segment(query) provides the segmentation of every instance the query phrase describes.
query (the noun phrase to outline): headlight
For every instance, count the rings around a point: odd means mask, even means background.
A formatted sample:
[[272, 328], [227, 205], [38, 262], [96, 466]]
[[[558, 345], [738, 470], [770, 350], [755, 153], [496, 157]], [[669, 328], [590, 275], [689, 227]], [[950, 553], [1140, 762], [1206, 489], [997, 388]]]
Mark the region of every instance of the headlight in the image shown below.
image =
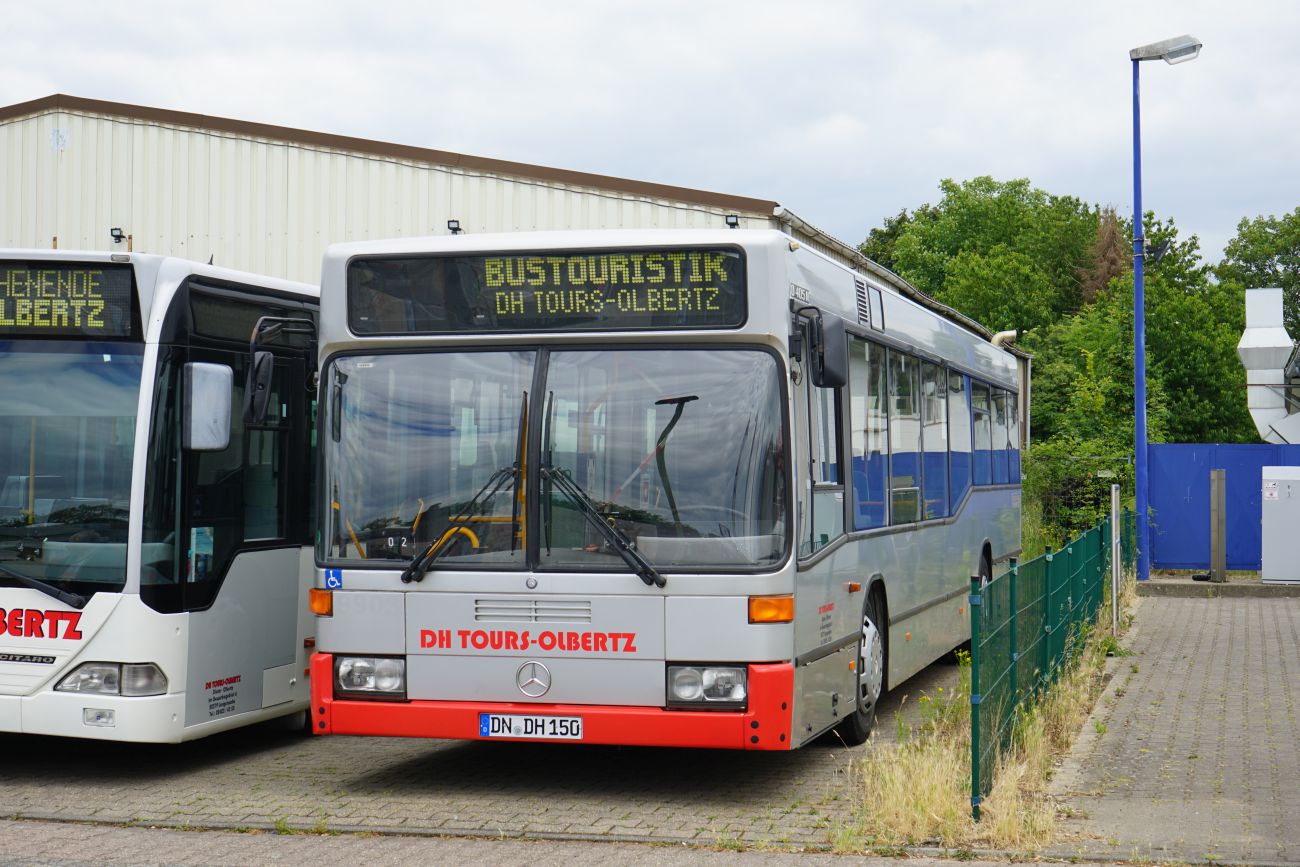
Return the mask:
[[118, 695], [132, 697], [166, 694], [168, 682], [160, 668], [154, 663], [130, 664], [91, 662], [80, 665], [58, 683], [54, 689], [61, 691], [108, 695]]
[[747, 671], [746, 667], [697, 665], [693, 666], [669, 666], [667, 671], [668, 677], [668, 704], [675, 707], [744, 709], [747, 698]]
[[59, 682], [56, 687], [56, 691], [63, 691], [115, 695], [120, 695], [120, 665], [107, 663], [86, 663], [79, 666]]
[[336, 692], [341, 696], [374, 699], [404, 699], [406, 694], [405, 671], [405, 659], [392, 657], [335, 657], [335, 680]]

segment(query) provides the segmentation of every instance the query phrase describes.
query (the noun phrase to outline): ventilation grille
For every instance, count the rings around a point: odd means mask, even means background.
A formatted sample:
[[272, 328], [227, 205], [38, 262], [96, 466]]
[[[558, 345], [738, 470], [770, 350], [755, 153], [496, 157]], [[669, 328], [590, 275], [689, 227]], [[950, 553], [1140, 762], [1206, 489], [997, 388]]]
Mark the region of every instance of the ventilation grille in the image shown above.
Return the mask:
[[857, 315], [859, 324], [865, 326], [869, 326], [871, 321], [867, 287], [864, 281], [855, 280], [857, 307]]
[[516, 598], [487, 598], [475, 600], [475, 622], [581, 623], [591, 623], [591, 602], [587, 600], [530, 599]]

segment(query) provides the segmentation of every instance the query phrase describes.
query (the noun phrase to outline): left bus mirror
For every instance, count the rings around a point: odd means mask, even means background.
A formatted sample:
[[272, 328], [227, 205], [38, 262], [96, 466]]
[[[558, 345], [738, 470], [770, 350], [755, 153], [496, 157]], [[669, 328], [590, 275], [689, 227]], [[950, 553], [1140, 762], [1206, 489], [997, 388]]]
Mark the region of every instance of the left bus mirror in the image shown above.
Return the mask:
[[252, 355], [252, 361], [248, 369], [243, 400], [243, 420], [246, 426], [260, 425], [265, 422], [271, 389], [270, 388], [274, 371], [274, 355], [268, 351], [255, 351]]
[[812, 354], [812, 381], [815, 386], [825, 388], [837, 388], [846, 385], [849, 361], [847, 337], [842, 319], [832, 314], [822, 314], [812, 322], [813, 339]]
[[227, 448], [230, 441], [233, 371], [228, 365], [194, 362], [185, 364], [183, 442], [184, 449], [195, 451], [220, 451]]

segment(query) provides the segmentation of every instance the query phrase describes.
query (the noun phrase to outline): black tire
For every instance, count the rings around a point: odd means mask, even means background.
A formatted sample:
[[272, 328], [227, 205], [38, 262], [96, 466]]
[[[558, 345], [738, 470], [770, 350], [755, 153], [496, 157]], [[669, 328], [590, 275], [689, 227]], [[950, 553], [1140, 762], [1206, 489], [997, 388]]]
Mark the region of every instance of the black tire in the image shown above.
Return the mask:
[[309, 710], [303, 710], [269, 720], [262, 724], [269, 731], [286, 734], [310, 736], [311, 732], [311, 719]]
[[887, 653], [885, 634], [878, 626], [880, 619], [878, 612], [882, 610], [878, 595], [874, 592], [869, 594], [864, 605], [861, 634], [858, 644], [856, 709], [837, 724], [835, 731], [841, 741], [849, 746], [858, 746], [866, 742], [874, 726], [877, 707], [884, 690]]
[[981, 587], [986, 586], [992, 579], [992, 567], [989, 553], [986, 547], [981, 553], [979, 568], [978, 574], [981, 580]]

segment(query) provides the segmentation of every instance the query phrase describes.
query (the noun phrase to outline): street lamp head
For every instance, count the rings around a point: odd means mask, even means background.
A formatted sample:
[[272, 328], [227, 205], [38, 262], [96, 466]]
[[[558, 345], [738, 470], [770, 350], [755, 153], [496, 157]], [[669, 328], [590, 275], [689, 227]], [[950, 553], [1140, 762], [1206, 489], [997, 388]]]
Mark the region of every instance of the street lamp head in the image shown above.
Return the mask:
[[1202, 42], [1189, 34], [1135, 48], [1130, 51], [1130, 59], [1134, 61], [1159, 60], [1164, 60], [1171, 65], [1195, 59], [1199, 54], [1202, 47]]

